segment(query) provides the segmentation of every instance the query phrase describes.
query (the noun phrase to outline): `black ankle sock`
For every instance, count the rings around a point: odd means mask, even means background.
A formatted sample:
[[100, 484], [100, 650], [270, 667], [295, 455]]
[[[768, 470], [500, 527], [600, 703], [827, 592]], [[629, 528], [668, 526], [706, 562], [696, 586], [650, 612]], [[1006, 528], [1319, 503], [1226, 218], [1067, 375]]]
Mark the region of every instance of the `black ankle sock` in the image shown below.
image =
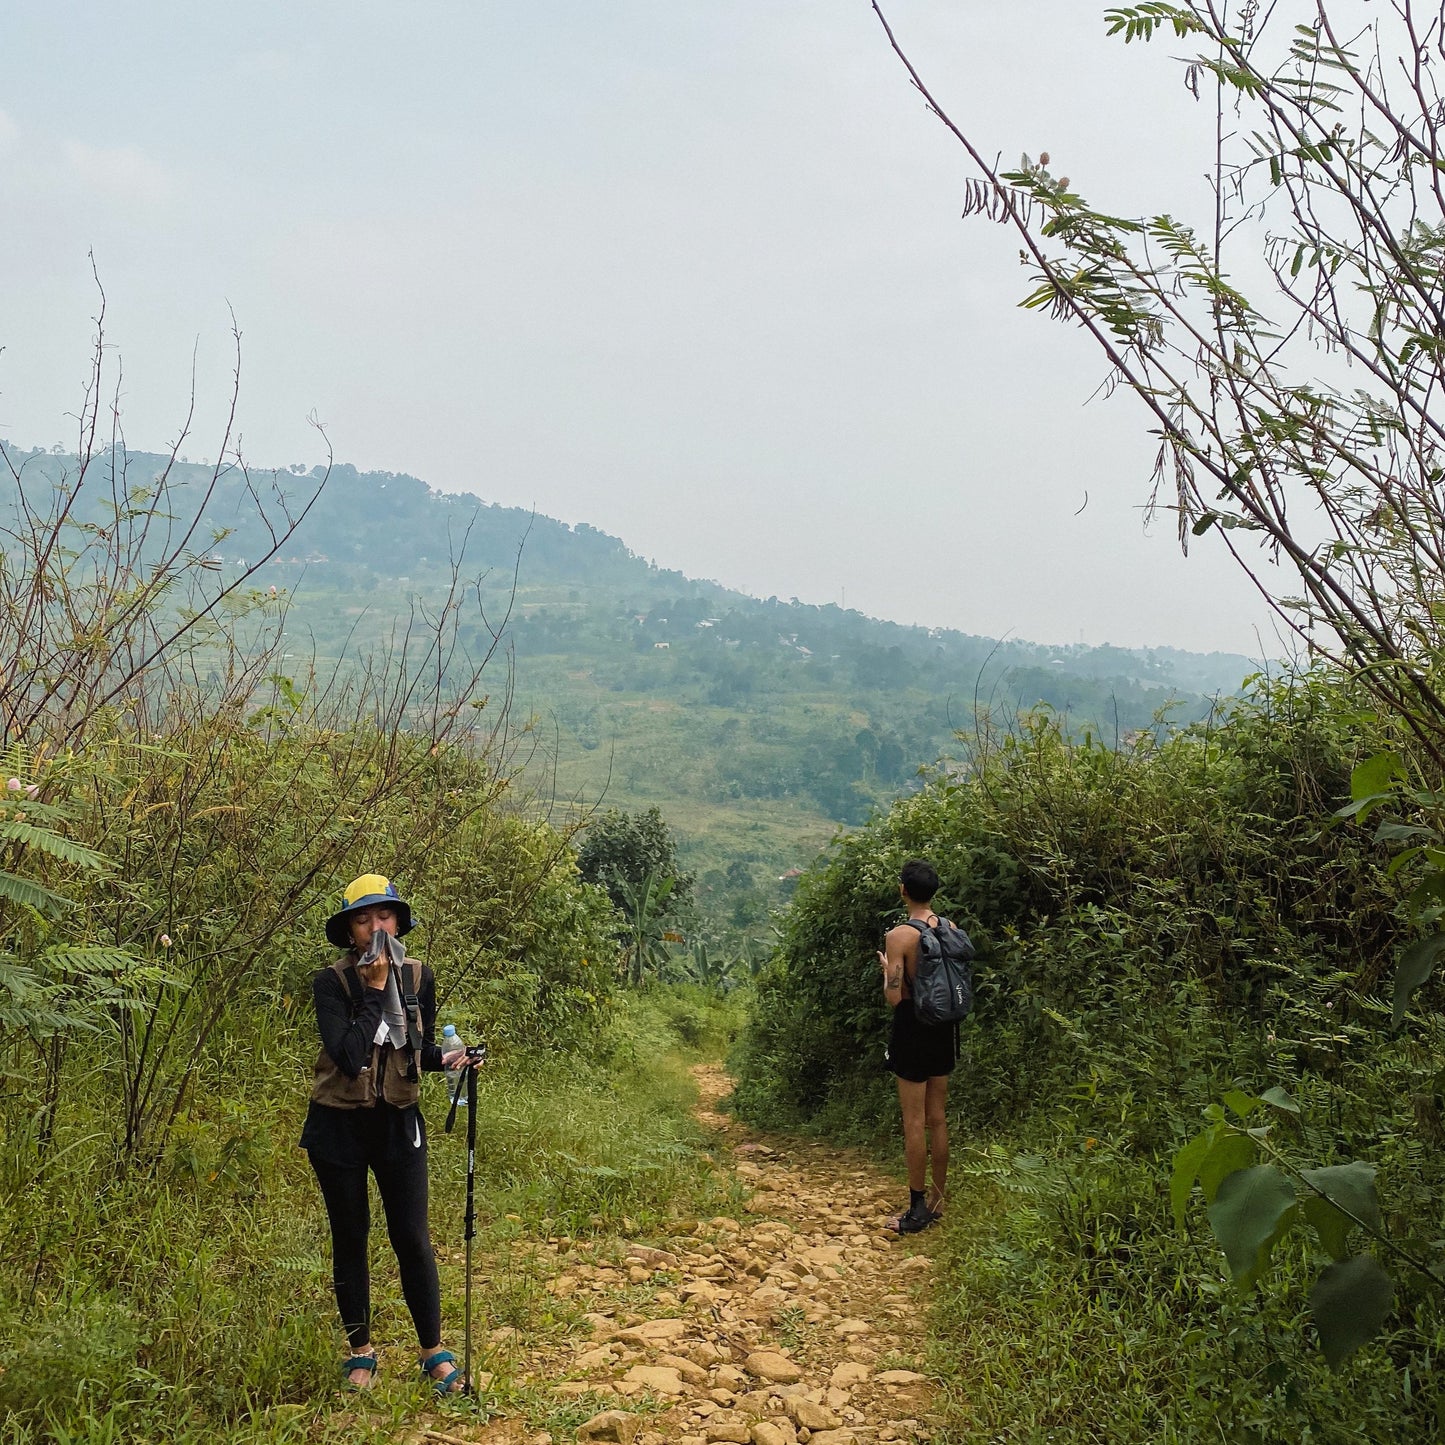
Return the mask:
[[925, 1191], [910, 1189], [910, 1209], [916, 1209], [924, 1205], [925, 1197]]

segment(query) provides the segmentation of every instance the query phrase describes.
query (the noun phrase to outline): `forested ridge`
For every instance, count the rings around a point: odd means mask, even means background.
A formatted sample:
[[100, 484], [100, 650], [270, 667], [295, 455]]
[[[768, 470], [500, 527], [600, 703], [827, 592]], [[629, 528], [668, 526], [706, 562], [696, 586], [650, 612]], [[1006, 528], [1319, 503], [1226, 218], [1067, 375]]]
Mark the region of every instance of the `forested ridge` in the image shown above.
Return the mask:
[[[855, 824], [957, 747], [981, 716], [1004, 722], [1039, 704], [1056, 710], [1071, 728], [1113, 740], [1157, 727], [1161, 715], [1187, 724], [1236, 689], [1256, 664], [1236, 655], [989, 639], [944, 628], [899, 625], [831, 605], [753, 597], [656, 566], [600, 530], [433, 489], [414, 477], [338, 466], [274, 556], [255, 496], [298, 508], [316, 486], [321, 471], [245, 472], [129, 452], [118, 486], [144, 505], [154, 476], [166, 474], [168, 503], [177, 522], [200, 515], [192, 547], [226, 581], [266, 556], [247, 585], [278, 590], [286, 614], [278, 664], [295, 683], [423, 625], [415, 609], [435, 606], [457, 578], [479, 584], [459, 593], [456, 670], [495, 649], [488, 688], [497, 692], [510, 665], [516, 714], [538, 716], [536, 761], [559, 796], [629, 808], [661, 807], [676, 830], [710, 911], [729, 927], [756, 928], [786, 895], [778, 877], [807, 863], [838, 824]], [[24, 487], [40, 497], [77, 464], [72, 456], [7, 450]], [[96, 518], [110, 502], [110, 478], [77, 497], [76, 518]], [[937, 587], [968, 596], [967, 553]]]

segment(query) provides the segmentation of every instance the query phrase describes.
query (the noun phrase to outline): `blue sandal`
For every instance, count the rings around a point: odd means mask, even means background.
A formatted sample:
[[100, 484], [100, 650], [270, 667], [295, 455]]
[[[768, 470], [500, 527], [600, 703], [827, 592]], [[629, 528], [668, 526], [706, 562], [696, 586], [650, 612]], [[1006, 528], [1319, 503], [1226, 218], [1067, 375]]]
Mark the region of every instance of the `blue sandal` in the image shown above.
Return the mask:
[[432, 1370], [441, 1365], [455, 1362], [455, 1357], [450, 1351], [440, 1350], [432, 1355], [420, 1361], [420, 1368], [424, 1376], [438, 1395], [445, 1396], [459, 1391], [461, 1386], [456, 1384], [463, 1374], [459, 1368], [454, 1368], [442, 1377], [432, 1376]]
[[[354, 1355], [342, 1364], [341, 1369], [344, 1379], [351, 1389], [362, 1390], [369, 1388], [378, 1368], [378, 1360], [375, 1354], [370, 1355]], [[356, 1369], [366, 1369], [369, 1373], [368, 1382], [364, 1385], [350, 1382], [349, 1375]]]

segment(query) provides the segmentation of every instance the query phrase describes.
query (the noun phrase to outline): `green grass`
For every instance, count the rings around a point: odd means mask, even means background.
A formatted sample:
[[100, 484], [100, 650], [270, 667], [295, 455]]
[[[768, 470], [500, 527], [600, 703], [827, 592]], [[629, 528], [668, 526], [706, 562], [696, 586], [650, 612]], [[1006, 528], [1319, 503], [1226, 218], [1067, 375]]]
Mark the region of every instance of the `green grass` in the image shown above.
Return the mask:
[[1201, 1219], [1202, 1237], [1181, 1237], [1172, 1224], [1162, 1162], [1102, 1148], [1084, 1158], [1039, 1152], [1016, 1156], [996, 1141], [986, 1149], [959, 1149], [952, 1175], [950, 1209], [935, 1279], [928, 1364], [942, 1379], [940, 1444], [980, 1440], [1123, 1445], [1195, 1445], [1199, 1442], [1408, 1442], [1438, 1437], [1439, 1388], [1393, 1368], [1384, 1345], [1369, 1346], [1338, 1372], [1329, 1371], [1316, 1348], [1304, 1304], [1314, 1267], [1300, 1248], [1287, 1253], [1279, 1276], [1254, 1297], [1237, 1294]]

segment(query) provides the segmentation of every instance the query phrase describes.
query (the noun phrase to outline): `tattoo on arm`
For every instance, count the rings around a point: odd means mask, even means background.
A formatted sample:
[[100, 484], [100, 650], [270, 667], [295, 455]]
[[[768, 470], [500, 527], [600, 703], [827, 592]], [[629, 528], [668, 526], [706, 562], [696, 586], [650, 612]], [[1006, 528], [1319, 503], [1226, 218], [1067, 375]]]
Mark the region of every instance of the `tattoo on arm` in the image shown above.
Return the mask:
[[887, 989], [896, 989], [901, 987], [901, 971], [894, 971], [885, 974], [885, 985]]

